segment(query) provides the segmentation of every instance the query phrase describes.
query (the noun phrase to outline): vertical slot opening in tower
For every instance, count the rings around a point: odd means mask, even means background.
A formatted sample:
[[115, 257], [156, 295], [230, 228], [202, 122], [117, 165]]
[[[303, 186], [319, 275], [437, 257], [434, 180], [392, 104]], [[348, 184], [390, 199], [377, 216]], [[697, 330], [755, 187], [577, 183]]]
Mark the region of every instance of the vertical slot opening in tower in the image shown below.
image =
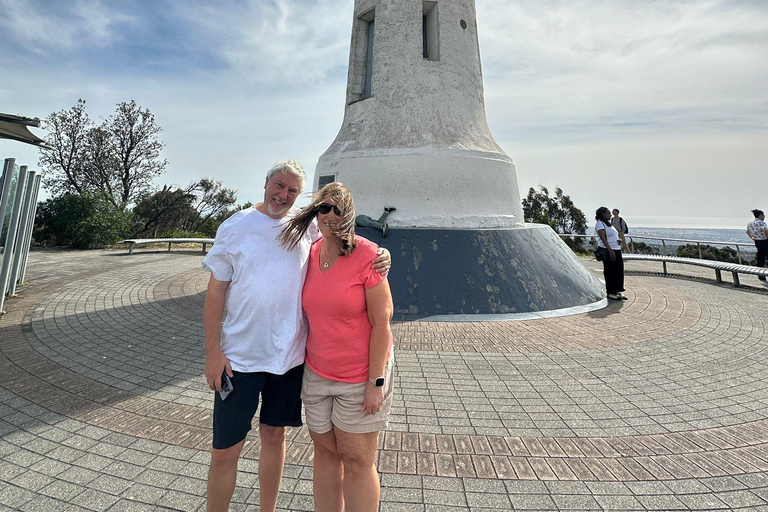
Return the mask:
[[438, 13], [437, 1], [423, 1], [422, 22], [422, 53], [424, 59], [436, 61], [439, 60]]
[[370, 20], [367, 24], [365, 68], [365, 74], [363, 98], [367, 98], [371, 96], [371, 91], [373, 67], [373, 56], [374, 24], [374, 20]]
[[374, 39], [374, 24], [375, 10], [371, 10], [354, 19], [351, 60], [350, 64], [350, 73], [347, 103], [350, 104], [372, 96], [373, 88], [372, 77], [373, 73]]

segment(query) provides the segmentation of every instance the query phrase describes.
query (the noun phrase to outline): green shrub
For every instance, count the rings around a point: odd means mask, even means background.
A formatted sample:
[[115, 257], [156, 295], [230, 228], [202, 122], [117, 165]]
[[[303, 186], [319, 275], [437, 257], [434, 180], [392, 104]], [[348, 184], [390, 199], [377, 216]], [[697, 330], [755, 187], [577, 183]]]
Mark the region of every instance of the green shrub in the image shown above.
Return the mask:
[[193, 232], [187, 231], [177, 228], [172, 228], [164, 231], [159, 234], [158, 238], [212, 238], [205, 233], [199, 232]]
[[732, 263], [737, 263], [739, 262], [736, 250], [730, 247], [724, 247], [720, 248], [709, 245], [701, 245], [701, 256], [699, 256], [699, 247], [695, 244], [686, 244], [677, 248], [677, 256], [684, 257], [702, 259], [727, 262]]
[[660, 250], [656, 247], [648, 245], [644, 242], [633, 242], [630, 247], [631, 251], [636, 254], [660, 255]]
[[36, 217], [35, 241], [44, 245], [53, 245], [84, 249], [102, 247], [113, 244], [130, 235], [132, 226], [132, 212], [119, 210], [102, 192], [84, 192], [82, 195], [67, 193], [40, 203]]

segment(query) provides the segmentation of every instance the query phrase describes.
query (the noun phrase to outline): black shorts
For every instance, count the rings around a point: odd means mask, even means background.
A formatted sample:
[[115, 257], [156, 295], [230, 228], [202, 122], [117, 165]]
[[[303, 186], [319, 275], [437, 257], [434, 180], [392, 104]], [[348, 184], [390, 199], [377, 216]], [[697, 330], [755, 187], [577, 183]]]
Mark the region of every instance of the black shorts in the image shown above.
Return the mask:
[[303, 376], [303, 363], [282, 375], [278, 375], [264, 372], [249, 373], [233, 372], [232, 382], [233, 390], [226, 400], [222, 401], [218, 392], [215, 393], [213, 420], [213, 448], [218, 449], [225, 449], [235, 445], [244, 439], [252, 427], [252, 421], [259, 404], [259, 395], [261, 394], [261, 409], [259, 417], [260, 423], [276, 427], [301, 427], [301, 402], [300, 395]]

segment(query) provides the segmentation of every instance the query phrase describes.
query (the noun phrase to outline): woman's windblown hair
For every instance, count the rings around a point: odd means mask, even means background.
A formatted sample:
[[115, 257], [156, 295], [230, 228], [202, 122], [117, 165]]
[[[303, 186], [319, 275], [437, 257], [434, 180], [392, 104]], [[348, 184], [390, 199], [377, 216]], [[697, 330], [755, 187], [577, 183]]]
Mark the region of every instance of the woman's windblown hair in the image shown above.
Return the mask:
[[355, 225], [355, 212], [353, 199], [349, 190], [342, 183], [334, 182], [327, 185], [315, 194], [314, 200], [310, 205], [303, 207], [297, 215], [287, 223], [279, 237], [281, 245], [291, 250], [295, 248], [317, 215], [319, 205], [331, 201], [340, 209], [342, 215], [334, 226], [329, 226], [334, 235], [342, 241], [341, 255], [349, 255], [356, 246], [354, 229]]

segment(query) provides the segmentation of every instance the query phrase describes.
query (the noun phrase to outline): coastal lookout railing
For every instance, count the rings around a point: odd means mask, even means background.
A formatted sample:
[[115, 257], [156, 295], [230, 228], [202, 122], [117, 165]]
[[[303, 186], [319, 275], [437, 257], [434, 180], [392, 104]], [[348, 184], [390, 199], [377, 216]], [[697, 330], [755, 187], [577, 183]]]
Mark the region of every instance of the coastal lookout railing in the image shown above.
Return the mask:
[[[634, 239], [649, 240], [660, 242], [662, 255], [666, 256], [670, 256], [667, 242], [673, 242], [676, 244], [669, 244], [676, 246], [681, 245], [677, 243], [692, 244], [696, 244], [698, 251], [699, 259], [702, 259], [702, 245], [730, 247], [734, 247], [740, 264], [744, 264], [741, 247], [754, 249], [754, 244], [748, 243], [695, 240], [632, 235], [625, 235], [630, 253], [637, 253]], [[584, 238], [589, 239], [589, 244], [594, 247], [597, 242], [597, 235], [558, 234], [562, 238]]]

